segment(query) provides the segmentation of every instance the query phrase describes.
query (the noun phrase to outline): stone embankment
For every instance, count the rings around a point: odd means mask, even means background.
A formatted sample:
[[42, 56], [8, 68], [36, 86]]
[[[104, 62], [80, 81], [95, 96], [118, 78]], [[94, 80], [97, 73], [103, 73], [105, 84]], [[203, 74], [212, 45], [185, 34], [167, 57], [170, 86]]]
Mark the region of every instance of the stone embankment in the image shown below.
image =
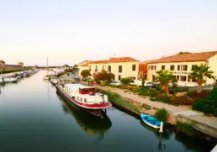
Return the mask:
[[197, 111], [191, 110], [181, 107], [174, 106], [169, 104], [167, 104], [160, 102], [155, 102], [150, 100], [149, 97], [145, 97], [134, 94], [118, 88], [113, 88], [105, 86], [100, 86], [96, 85], [96, 88], [100, 89], [104, 91], [115, 93], [119, 94], [123, 99], [140, 104], [149, 106], [153, 109], [158, 109], [165, 108], [169, 113], [169, 117], [168, 122], [171, 124], [175, 125], [177, 122], [190, 124], [194, 129], [205, 134], [217, 139], [217, 118], [215, 117], [207, 116], [202, 113]]

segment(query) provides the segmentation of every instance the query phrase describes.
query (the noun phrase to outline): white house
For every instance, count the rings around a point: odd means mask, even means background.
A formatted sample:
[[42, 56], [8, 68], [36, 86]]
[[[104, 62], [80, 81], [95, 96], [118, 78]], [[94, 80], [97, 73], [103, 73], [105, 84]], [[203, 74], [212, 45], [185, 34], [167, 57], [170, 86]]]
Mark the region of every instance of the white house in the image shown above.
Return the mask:
[[205, 64], [207, 64], [214, 73], [215, 79], [206, 79], [206, 85], [212, 84], [216, 82], [217, 76], [217, 51], [213, 51], [211, 52], [191, 53], [176, 54], [176, 55], [171, 56], [163, 57], [159, 59], [151, 61], [148, 65], [148, 70], [147, 79], [150, 81], [154, 81], [154, 80], [156, 76], [156, 72], [162, 70], [168, 70], [172, 72], [176, 77], [178, 85], [181, 86], [193, 86], [197, 85], [196, 83], [191, 80], [190, 81], [189, 75], [192, 71], [192, 67], [196, 65]]

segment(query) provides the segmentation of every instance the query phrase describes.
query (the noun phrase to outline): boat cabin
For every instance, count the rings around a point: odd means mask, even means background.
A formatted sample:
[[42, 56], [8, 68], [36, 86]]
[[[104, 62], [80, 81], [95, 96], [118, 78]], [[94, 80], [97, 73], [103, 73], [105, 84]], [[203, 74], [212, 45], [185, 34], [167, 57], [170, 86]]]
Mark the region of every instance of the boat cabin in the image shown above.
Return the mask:
[[96, 91], [96, 89], [94, 88], [89, 87], [87, 88], [79, 88], [79, 92], [80, 94], [84, 94], [95, 95]]

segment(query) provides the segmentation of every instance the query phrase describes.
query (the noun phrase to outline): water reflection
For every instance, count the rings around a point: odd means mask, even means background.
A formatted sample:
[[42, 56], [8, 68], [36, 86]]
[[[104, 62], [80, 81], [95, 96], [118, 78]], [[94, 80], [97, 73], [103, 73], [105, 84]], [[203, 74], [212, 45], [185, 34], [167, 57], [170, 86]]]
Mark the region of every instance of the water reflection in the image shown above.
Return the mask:
[[75, 119], [76, 121], [82, 129], [83, 130], [89, 135], [93, 136], [97, 136], [99, 141], [103, 139], [106, 132], [111, 128], [112, 124], [111, 120], [106, 116], [104, 119], [102, 119], [98, 117], [93, 116], [87, 113], [83, 112], [82, 111], [75, 108], [70, 105], [69, 104], [68, 102], [63, 99], [62, 98], [62, 97], [58, 95], [58, 96], [62, 103], [62, 107], [63, 109], [66, 113], [70, 113]]
[[161, 151], [166, 150], [166, 144], [165, 140], [170, 140], [170, 136], [172, 135], [172, 131], [167, 129], [166, 130], [165, 129], [163, 133], [159, 133], [158, 130], [155, 129], [148, 126], [141, 120], [140, 119], [140, 124], [146, 129], [152, 132], [153, 132], [153, 133], [156, 137], [157, 138], [159, 139], [158, 145], [158, 149]]

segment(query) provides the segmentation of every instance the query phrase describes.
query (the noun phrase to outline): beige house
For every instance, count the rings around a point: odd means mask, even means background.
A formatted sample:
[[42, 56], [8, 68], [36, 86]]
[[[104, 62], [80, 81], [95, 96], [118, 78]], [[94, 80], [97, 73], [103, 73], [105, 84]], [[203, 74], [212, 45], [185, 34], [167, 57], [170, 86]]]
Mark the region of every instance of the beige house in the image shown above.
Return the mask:
[[214, 73], [215, 79], [208, 79], [207, 77], [206, 84], [207, 85], [213, 84], [216, 82], [217, 76], [217, 51], [213, 51], [211, 52], [191, 53], [176, 54], [176, 55], [165, 57], [159, 58], [161, 59], [154, 60], [148, 64], [148, 71], [147, 80], [151, 81], [155, 81], [154, 80], [156, 76], [156, 72], [162, 70], [168, 70], [172, 72], [176, 77], [178, 85], [181, 86], [194, 86], [198, 85], [194, 81], [190, 80], [189, 75], [192, 71], [192, 67], [196, 65], [205, 64], [207, 64]]
[[114, 74], [115, 75], [114, 79], [117, 81], [125, 77], [131, 77], [137, 80], [139, 68], [139, 61], [135, 59], [128, 57], [120, 57], [118, 58], [111, 58], [107, 60], [88, 61], [85, 61], [80, 64], [79, 65], [79, 76], [81, 76], [80, 74], [82, 70], [84, 70], [89, 69], [92, 76], [96, 73], [105, 70]]

